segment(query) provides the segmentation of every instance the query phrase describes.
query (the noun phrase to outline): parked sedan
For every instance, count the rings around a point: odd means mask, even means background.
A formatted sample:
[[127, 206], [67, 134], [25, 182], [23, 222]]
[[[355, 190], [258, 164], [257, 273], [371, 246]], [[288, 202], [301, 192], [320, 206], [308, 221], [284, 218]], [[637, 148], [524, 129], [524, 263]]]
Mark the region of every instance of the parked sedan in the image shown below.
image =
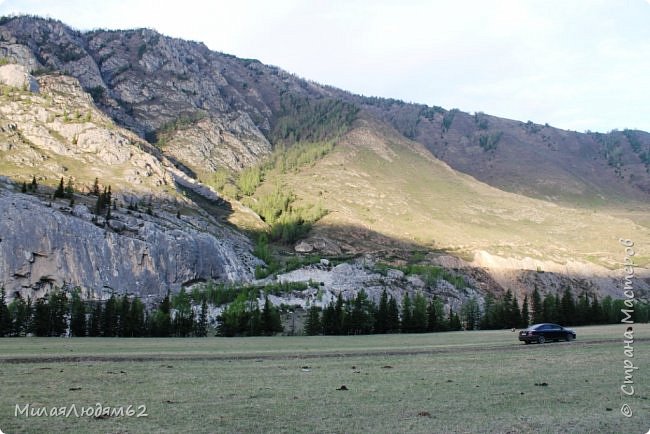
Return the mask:
[[559, 325], [551, 323], [544, 323], [532, 325], [526, 329], [519, 332], [518, 339], [526, 344], [532, 342], [536, 342], [541, 344], [547, 341], [557, 341], [561, 340], [570, 341], [576, 338], [576, 334], [573, 330], [565, 328]]

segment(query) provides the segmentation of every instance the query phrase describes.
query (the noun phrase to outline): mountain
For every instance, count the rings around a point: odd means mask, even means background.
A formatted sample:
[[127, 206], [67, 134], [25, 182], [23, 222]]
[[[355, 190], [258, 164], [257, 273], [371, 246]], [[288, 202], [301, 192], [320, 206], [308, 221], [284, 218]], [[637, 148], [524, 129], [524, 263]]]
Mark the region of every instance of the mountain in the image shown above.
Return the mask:
[[[27, 68], [44, 90], [45, 101], [25, 92], [19, 97], [32, 103], [2, 111], [8, 122], [17, 125], [24, 146], [2, 150], [0, 161], [1, 173], [20, 183], [37, 174], [54, 188], [60, 177], [71, 174], [90, 187], [95, 177], [110, 181], [125, 197], [164, 197], [160, 204], [183, 202], [192, 213], [200, 215], [201, 224], [227, 231], [230, 240], [240, 240], [235, 228], [255, 231], [268, 225], [280, 228], [278, 251], [289, 256], [288, 242], [305, 236], [298, 249], [327, 254], [368, 254], [393, 261], [407, 260], [417, 251], [427, 251], [431, 262], [458, 269], [488, 269], [498, 284], [523, 293], [539, 282], [560, 287], [570, 279], [582, 279], [581, 288], [617, 293], [616, 272], [624, 252], [617, 239], [630, 238], [642, 247], [650, 242], [650, 134], [639, 131], [578, 133], [541, 125], [387, 99], [364, 97], [302, 79], [275, 67], [210, 50], [202, 44], [166, 37], [148, 29], [78, 32], [57, 21], [30, 17], [0, 19], [0, 56]], [[114, 130], [124, 141], [109, 157], [86, 160], [84, 164], [64, 164], [69, 153], [86, 159], [91, 140], [68, 123], [81, 123], [89, 111], [91, 128], [108, 138]], [[641, 284], [647, 288], [649, 256], [640, 249], [636, 257]], [[49, 100], [65, 93], [70, 98], [68, 115], [48, 109]], [[248, 266], [248, 274], [255, 264], [243, 252], [224, 255]], [[214, 277], [202, 269], [182, 283]], [[286, 233], [304, 222], [313, 224], [310, 232]], [[141, 158], [149, 159], [150, 170], [132, 168]], [[203, 184], [214, 186], [230, 204], [226, 205]], [[80, 89], [55, 91], [65, 83], [79, 83]], [[103, 154], [98, 145], [105, 139], [97, 138], [94, 153]], [[243, 271], [236, 273], [241, 279], [251, 278]], [[123, 162], [127, 149], [132, 158]], [[52, 113], [54, 127], [47, 124]], [[18, 162], [31, 160], [30, 167]]]

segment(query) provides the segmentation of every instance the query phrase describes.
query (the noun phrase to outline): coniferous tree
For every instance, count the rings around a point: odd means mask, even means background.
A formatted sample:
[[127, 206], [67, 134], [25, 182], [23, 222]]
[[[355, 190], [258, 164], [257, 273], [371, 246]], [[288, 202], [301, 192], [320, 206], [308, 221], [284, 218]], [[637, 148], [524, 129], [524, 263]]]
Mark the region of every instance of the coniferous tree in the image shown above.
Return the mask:
[[278, 332], [283, 332], [280, 315], [276, 308], [272, 305], [267, 296], [265, 299], [264, 307], [261, 313], [261, 331], [266, 335], [272, 335]]
[[435, 298], [434, 296], [429, 302], [427, 309], [427, 331], [432, 332], [436, 331], [436, 328], [438, 324], [438, 319], [436, 309], [434, 302]]
[[557, 297], [550, 293], [544, 297], [543, 304], [543, 322], [550, 322], [554, 323], [558, 322]]
[[386, 333], [388, 330], [388, 294], [385, 288], [381, 294], [379, 306], [376, 313], [375, 322], [375, 333]]
[[402, 303], [402, 314], [401, 318], [402, 330], [403, 333], [411, 333], [413, 330], [413, 309], [411, 301], [408, 293], [405, 293]]
[[117, 336], [118, 326], [118, 322], [117, 301], [113, 293], [104, 306], [102, 320], [102, 326], [103, 336], [108, 337], [113, 337]]
[[103, 336], [102, 319], [103, 316], [102, 305], [99, 301], [98, 303], [94, 303], [91, 309], [89, 320], [87, 327], [88, 331], [88, 336], [94, 337]]
[[514, 328], [519, 327], [522, 322], [521, 313], [516, 295], [513, 295], [512, 301], [509, 310], [510, 323], [508, 325], [509, 328]]
[[[502, 305], [502, 321], [503, 321], [500, 325], [501, 328], [509, 328], [513, 327], [516, 322], [513, 313], [513, 296], [512, 292], [509, 288], [503, 296]], [[516, 311], [519, 311], [518, 305]]]
[[168, 337], [172, 333], [171, 310], [170, 294], [168, 290], [167, 294], [160, 304], [159, 311], [160, 315], [155, 320], [158, 332], [158, 336], [164, 337]]
[[22, 336], [29, 330], [31, 315], [31, 298], [26, 303], [23, 298], [18, 294], [8, 306], [9, 315], [12, 321], [11, 325], [10, 334], [12, 336]]
[[592, 301], [590, 309], [590, 319], [593, 324], [602, 324], [606, 321], [602, 307], [598, 300], [597, 295], [594, 295]]
[[559, 319], [563, 325], [574, 325], [576, 318], [576, 308], [575, 304], [571, 290], [567, 286], [561, 299], [561, 305]]
[[38, 185], [35, 177], [34, 175], [31, 183], [30, 186], [30, 191], [35, 192], [37, 191], [38, 187]]
[[365, 290], [361, 289], [355, 298], [348, 319], [348, 334], [367, 334], [371, 332], [374, 324], [373, 321], [373, 304], [368, 298]]
[[92, 195], [99, 196], [100, 194], [100, 188], [98, 178], [95, 178], [95, 179], [91, 192]]
[[496, 328], [494, 319], [494, 315], [496, 307], [496, 301], [493, 295], [488, 293], [485, 298], [484, 307], [484, 313], [480, 321], [480, 329], [492, 329]]
[[195, 336], [200, 337], [206, 337], [208, 330], [208, 310], [207, 301], [205, 298], [202, 300], [200, 313], [196, 323], [195, 332]]
[[467, 330], [473, 330], [479, 327], [481, 318], [480, 317], [480, 308], [476, 298], [472, 297], [467, 302], [462, 305], [461, 312], [462, 322], [464, 322]]
[[49, 306], [45, 297], [36, 300], [34, 307], [33, 319], [31, 326], [31, 331], [37, 336], [42, 337], [49, 336], [50, 330], [50, 317]]
[[590, 309], [591, 305], [589, 299], [588, 293], [583, 293], [578, 297], [578, 301], [575, 307], [575, 314], [574, 325], [584, 325], [590, 323]]
[[427, 302], [424, 296], [419, 292], [417, 292], [414, 299], [413, 304], [412, 322], [413, 326], [412, 331], [415, 333], [422, 333], [426, 331], [427, 325]]
[[68, 302], [66, 293], [62, 291], [56, 290], [48, 294], [49, 315], [50, 315], [49, 325], [50, 329], [49, 334], [51, 336], [60, 336], [67, 332], [67, 324]]
[[322, 316], [322, 324], [323, 334], [328, 335], [336, 335], [336, 314], [334, 304], [330, 303], [324, 310]]
[[188, 336], [191, 333], [194, 320], [192, 307], [190, 298], [185, 289], [186, 288], [181, 288], [180, 292], [175, 297], [174, 295], [172, 305], [176, 310], [173, 323], [174, 335], [182, 337]]
[[132, 302], [130, 308], [130, 328], [131, 336], [138, 337], [145, 336], [146, 332], [145, 321], [145, 309], [143, 304], [137, 296]]
[[78, 291], [74, 291], [72, 294], [71, 310], [70, 325], [70, 332], [71, 336], [82, 336], [82, 337], [87, 335], [86, 312], [86, 306], [81, 299], [80, 295]]
[[125, 293], [120, 300], [118, 310], [118, 316], [117, 335], [121, 337], [133, 337], [132, 329], [131, 304], [128, 297]]
[[532, 316], [531, 323], [536, 324], [544, 322], [544, 317], [543, 306], [541, 296], [536, 285], [532, 295]]
[[320, 310], [316, 305], [312, 305], [308, 311], [307, 319], [305, 323], [305, 334], [310, 336], [317, 335], [321, 334], [322, 330], [320, 315]]
[[71, 176], [69, 178], [64, 191], [65, 195], [65, 197], [72, 199], [74, 194], [74, 184]]
[[27, 186], [26, 182], [23, 182], [21, 189], [22, 194], [23, 193], [27, 193]]
[[451, 307], [450, 307], [448, 323], [449, 323], [449, 330], [456, 331], [457, 331], [462, 329], [462, 325], [459, 316], [455, 313], [453, 311]]
[[338, 335], [343, 334], [343, 326], [345, 319], [345, 315], [343, 298], [341, 293], [339, 293], [337, 299], [336, 303], [334, 307], [334, 333], [332, 334]]
[[524, 328], [528, 327], [530, 319], [528, 295], [525, 295], [522, 305], [521, 314], [521, 319], [520, 323], [517, 327]]
[[54, 194], [54, 198], [64, 198], [65, 196], [64, 182], [64, 178], [62, 177], [61, 177], [59, 185], [55, 191]]
[[11, 334], [12, 323], [12, 319], [8, 307], [6, 303], [6, 294], [3, 286], [0, 290], [0, 337], [7, 336]]
[[396, 333], [400, 331], [399, 307], [396, 299], [391, 296], [388, 303], [388, 316], [387, 329], [388, 333]]

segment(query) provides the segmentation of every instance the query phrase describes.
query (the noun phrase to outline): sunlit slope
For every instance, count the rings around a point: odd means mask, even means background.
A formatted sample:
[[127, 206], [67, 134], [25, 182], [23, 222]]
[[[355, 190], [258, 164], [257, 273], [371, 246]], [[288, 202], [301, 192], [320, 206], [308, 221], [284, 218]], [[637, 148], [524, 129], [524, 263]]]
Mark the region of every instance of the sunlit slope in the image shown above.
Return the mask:
[[[323, 203], [331, 213], [317, 224], [314, 236], [325, 236], [333, 240], [362, 249], [366, 240], [369, 248], [373, 247], [373, 233], [408, 243], [452, 251], [470, 259], [478, 250], [505, 257], [520, 258], [528, 257], [562, 263], [569, 261], [588, 262], [615, 268], [624, 253], [617, 240], [622, 237], [633, 239], [639, 245], [650, 245], [650, 230], [624, 218], [618, 218], [591, 210], [573, 209], [499, 190], [453, 170], [435, 158], [419, 144], [405, 139], [389, 128], [370, 120], [361, 120], [339, 143], [333, 152], [312, 166], [304, 168], [299, 172], [285, 175], [285, 183], [305, 201]], [[648, 264], [648, 253], [638, 252], [637, 261], [642, 264]]]

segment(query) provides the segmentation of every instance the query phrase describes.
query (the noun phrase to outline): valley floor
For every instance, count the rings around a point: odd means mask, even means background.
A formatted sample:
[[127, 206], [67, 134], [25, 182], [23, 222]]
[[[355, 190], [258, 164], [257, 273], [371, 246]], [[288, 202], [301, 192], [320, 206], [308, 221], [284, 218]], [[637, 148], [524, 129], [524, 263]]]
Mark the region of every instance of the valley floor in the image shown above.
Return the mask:
[[[53, 432], [206, 433], [265, 432], [410, 433], [480, 433], [591, 432], [595, 433], [646, 432], [650, 425], [650, 377], [645, 371], [650, 360], [650, 325], [635, 324], [634, 359], [623, 354], [625, 325], [578, 327], [576, 342], [522, 345], [511, 330], [375, 336], [169, 339], [49, 338], [5, 338], [0, 340], [0, 430], [6, 433]], [[23, 409], [75, 407], [77, 411], [99, 405], [116, 408], [132, 405], [137, 414], [131, 417], [27, 416]], [[620, 393], [626, 358], [640, 368], [633, 372], [635, 395], [628, 397]], [[626, 419], [619, 410], [625, 402], [633, 409], [632, 417]], [[146, 406], [146, 417], [136, 417], [142, 410], [137, 406]]]

